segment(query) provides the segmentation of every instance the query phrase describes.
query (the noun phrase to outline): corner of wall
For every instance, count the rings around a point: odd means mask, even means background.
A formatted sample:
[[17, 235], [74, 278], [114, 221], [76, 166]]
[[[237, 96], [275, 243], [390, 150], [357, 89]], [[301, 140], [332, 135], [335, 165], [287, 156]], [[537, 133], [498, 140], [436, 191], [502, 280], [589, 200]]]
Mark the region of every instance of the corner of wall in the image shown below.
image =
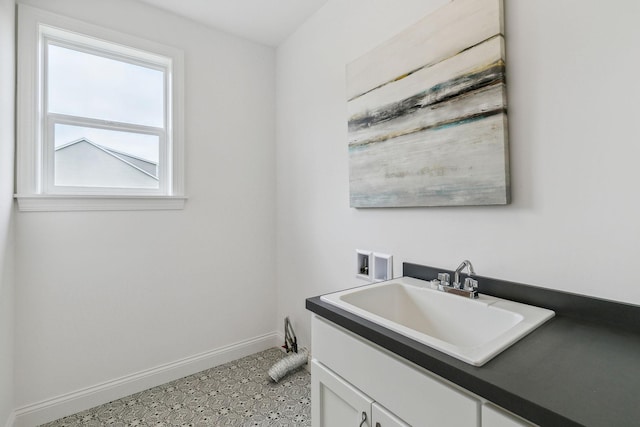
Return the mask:
[[13, 426], [15, 418], [14, 407], [15, 403], [14, 356], [15, 329], [14, 314], [14, 228], [13, 224], [14, 214], [14, 161], [15, 117], [15, 85], [15, 0], [0, 0], [0, 94], [4, 94], [0, 99], [0, 362], [0, 424], [9, 427]]

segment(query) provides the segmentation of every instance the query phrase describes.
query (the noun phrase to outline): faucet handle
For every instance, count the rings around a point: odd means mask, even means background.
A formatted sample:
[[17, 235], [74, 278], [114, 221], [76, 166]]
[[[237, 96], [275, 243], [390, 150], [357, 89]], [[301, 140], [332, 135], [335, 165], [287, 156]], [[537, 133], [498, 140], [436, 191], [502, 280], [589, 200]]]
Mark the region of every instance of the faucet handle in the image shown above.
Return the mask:
[[440, 280], [440, 284], [444, 286], [449, 286], [449, 283], [450, 277], [449, 273], [438, 273], [438, 280]]
[[469, 289], [469, 290], [478, 288], [478, 281], [469, 277], [468, 276], [465, 280], [464, 285], [464, 289]]

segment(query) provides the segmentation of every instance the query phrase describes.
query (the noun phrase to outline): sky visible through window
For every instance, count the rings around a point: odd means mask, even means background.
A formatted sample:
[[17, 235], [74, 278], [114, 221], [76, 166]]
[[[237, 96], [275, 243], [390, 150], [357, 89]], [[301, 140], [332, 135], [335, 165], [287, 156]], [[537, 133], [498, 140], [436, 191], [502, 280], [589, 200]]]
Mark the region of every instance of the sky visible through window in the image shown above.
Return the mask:
[[[58, 46], [49, 43], [48, 48], [48, 112], [109, 121], [164, 128], [164, 72], [158, 70]], [[122, 132], [82, 126], [66, 125], [57, 123], [55, 129], [55, 146], [60, 146], [83, 137], [103, 146], [158, 163], [159, 149], [158, 137], [134, 132]]]

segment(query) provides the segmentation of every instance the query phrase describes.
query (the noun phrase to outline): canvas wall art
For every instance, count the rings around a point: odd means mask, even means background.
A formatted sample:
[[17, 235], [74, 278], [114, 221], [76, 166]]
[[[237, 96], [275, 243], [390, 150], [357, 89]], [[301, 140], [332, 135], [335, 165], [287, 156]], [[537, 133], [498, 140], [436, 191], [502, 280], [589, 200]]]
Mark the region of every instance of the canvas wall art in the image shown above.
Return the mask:
[[357, 208], [382, 207], [486, 205], [508, 204], [510, 200], [503, 18], [503, 0], [454, 0], [347, 66], [348, 134], [351, 206]]

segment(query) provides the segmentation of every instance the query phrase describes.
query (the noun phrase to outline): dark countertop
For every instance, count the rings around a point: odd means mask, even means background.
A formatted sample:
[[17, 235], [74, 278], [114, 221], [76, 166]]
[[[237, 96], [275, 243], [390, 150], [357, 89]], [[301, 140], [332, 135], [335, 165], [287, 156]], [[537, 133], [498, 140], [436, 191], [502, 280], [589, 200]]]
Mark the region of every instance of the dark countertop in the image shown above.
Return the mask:
[[[490, 284], [484, 289], [497, 297], [523, 286], [524, 294], [533, 293], [534, 300], [538, 297], [556, 297], [546, 307], [556, 311], [556, 316], [481, 367], [472, 366], [390, 330], [322, 301], [317, 297], [307, 299], [306, 308], [320, 316], [492, 402], [541, 426], [640, 426], [640, 334], [637, 327], [640, 320], [640, 307], [623, 304], [484, 278]], [[404, 273], [412, 277], [432, 275], [432, 267], [420, 274], [407, 273], [413, 265], [405, 264]], [[631, 323], [620, 324], [620, 318], [635, 320]], [[528, 297], [511, 297], [523, 303]], [[589, 309], [597, 309], [591, 317], [587, 316]], [[617, 316], [610, 319], [605, 316]]]

